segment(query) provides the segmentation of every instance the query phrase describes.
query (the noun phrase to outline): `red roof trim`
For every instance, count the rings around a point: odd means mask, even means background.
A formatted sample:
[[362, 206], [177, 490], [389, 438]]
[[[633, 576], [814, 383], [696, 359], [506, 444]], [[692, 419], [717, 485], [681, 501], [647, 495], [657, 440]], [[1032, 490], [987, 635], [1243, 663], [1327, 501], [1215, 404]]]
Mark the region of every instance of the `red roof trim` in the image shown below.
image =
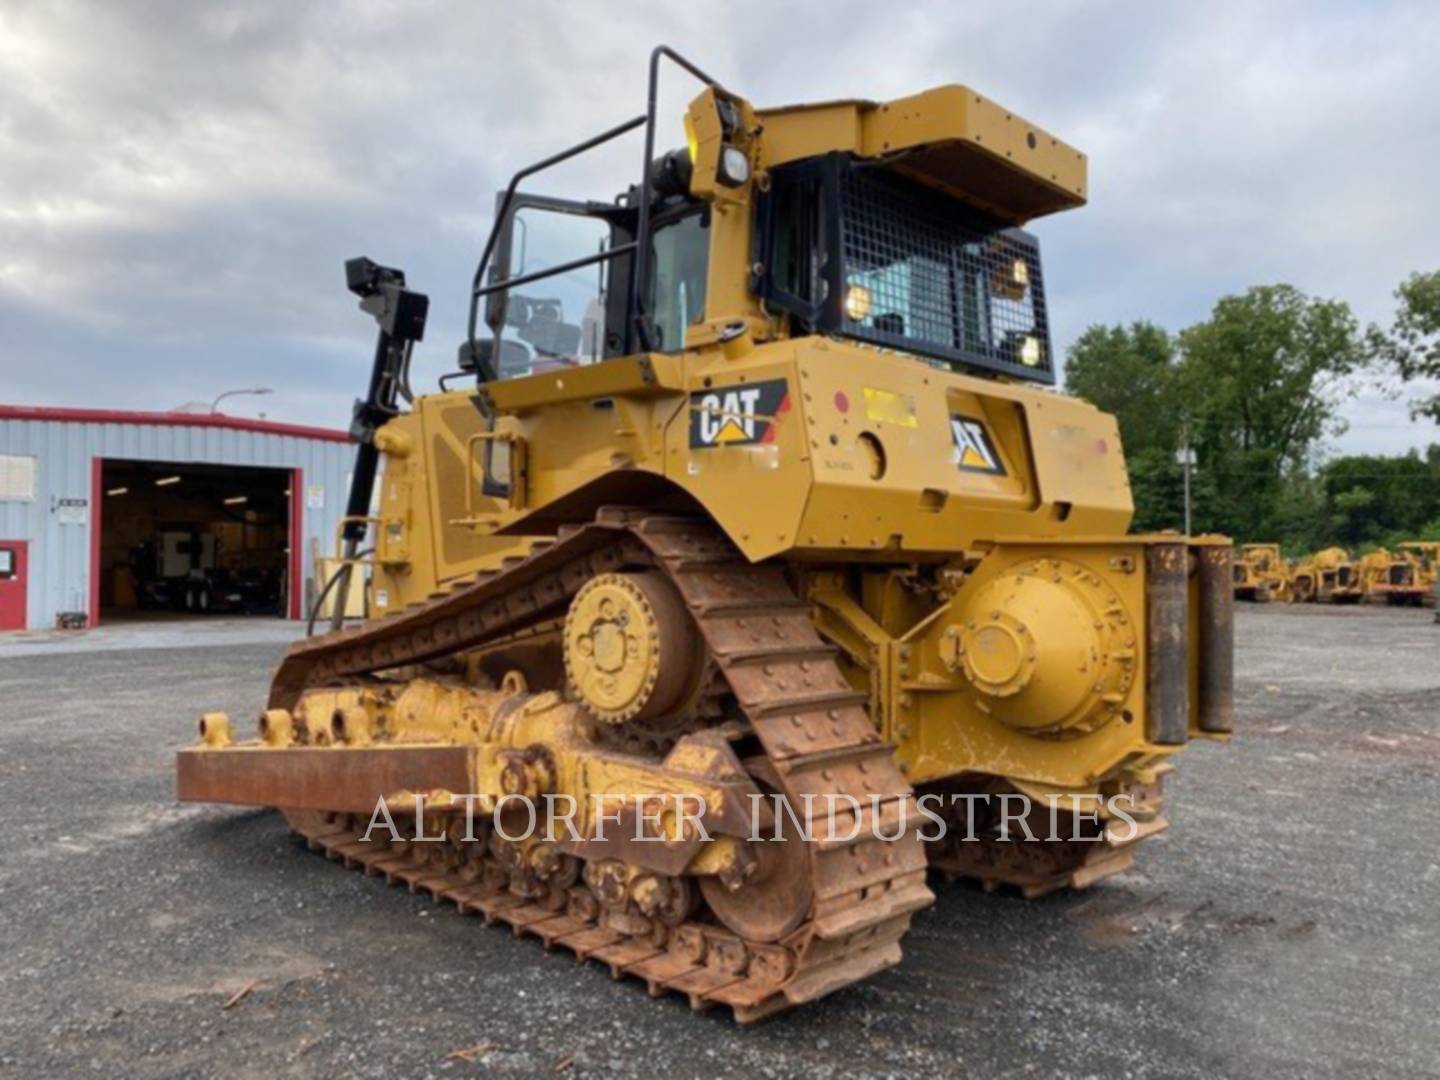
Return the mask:
[[202, 414], [9, 405], [0, 404], [0, 420], [13, 420], [90, 423], [112, 423], [155, 426], [218, 428], [336, 442], [349, 442], [348, 433], [341, 430], [229, 416], [224, 414]]

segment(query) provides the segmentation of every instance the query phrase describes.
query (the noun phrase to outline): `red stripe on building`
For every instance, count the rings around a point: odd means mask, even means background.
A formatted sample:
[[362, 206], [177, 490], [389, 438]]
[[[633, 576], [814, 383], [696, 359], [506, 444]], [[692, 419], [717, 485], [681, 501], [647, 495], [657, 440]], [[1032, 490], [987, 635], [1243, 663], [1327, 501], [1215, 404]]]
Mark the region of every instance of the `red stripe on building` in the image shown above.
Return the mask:
[[0, 420], [91, 423], [109, 423], [156, 426], [218, 428], [336, 442], [349, 442], [349, 434], [341, 430], [229, 416], [224, 414], [203, 414], [92, 409], [60, 407], [24, 406], [0, 404]]

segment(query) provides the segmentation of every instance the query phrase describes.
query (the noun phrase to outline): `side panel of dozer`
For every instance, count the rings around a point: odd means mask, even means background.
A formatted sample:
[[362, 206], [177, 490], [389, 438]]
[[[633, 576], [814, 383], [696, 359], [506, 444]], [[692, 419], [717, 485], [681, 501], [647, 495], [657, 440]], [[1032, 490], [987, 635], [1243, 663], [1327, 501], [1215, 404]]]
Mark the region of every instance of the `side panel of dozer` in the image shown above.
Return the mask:
[[1114, 420], [1084, 402], [1023, 386], [956, 374], [903, 357], [841, 341], [806, 338], [760, 346], [740, 360], [697, 364], [689, 373], [688, 423], [672, 423], [667, 432], [666, 474], [695, 498], [753, 560], [782, 555], [806, 559], [893, 559], [956, 557], [1002, 537], [1074, 537], [1124, 533], [1132, 514], [1131, 495]]
[[490, 433], [472, 394], [453, 393], [421, 400], [418, 415], [400, 419], [385, 458], [377, 555], [376, 609], [382, 613], [423, 598], [444, 581], [490, 567], [525, 548], [524, 537], [552, 535], [561, 525], [589, 520], [600, 506], [637, 505], [710, 515], [749, 558], [947, 559], [1004, 537], [1067, 538], [1124, 533], [1131, 516], [1130, 492], [1114, 420], [1083, 402], [1023, 386], [955, 374], [893, 354], [840, 341], [804, 338], [760, 344], [736, 359], [718, 352], [614, 361], [564, 373], [531, 376], [484, 388], [499, 417]]

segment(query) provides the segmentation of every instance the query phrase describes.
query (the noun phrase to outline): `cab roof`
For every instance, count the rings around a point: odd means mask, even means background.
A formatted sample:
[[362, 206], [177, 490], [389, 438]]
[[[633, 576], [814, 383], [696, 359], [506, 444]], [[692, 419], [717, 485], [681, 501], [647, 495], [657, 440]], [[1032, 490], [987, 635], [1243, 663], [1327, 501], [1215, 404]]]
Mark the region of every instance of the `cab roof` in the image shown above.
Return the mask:
[[762, 125], [762, 166], [768, 168], [831, 152], [843, 152], [884, 163], [891, 169], [986, 210], [1014, 224], [1085, 204], [1087, 196], [1087, 159], [1084, 153], [964, 85], [946, 85], [892, 101], [845, 100], [803, 104], [757, 110], [756, 115]]

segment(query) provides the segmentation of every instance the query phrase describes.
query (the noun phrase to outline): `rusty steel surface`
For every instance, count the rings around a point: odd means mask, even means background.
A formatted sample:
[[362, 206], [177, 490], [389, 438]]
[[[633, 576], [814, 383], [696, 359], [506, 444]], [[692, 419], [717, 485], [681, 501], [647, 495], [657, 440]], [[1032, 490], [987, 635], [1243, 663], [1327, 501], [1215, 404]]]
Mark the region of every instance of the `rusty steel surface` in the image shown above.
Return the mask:
[[1199, 585], [1199, 639], [1198, 726], [1204, 732], [1227, 734], [1233, 731], [1235, 707], [1234, 671], [1234, 591], [1231, 586], [1233, 570], [1232, 549], [1223, 545], [1197, 548]]
[[209, 802], [310, 810], [327, 810], [371, 814], [378, 800], [398, 793], [440, 790], [466, 794], [474, 789], [474, 749], [459, 745], [368, 748], [328, 747], [185, 749], [177, 754], [177, 798], [183, 802]]
[[[744, 1022], [820, 997], [896, 963], [911, 914], [934, 901], [925, 881], [926, 855], [916, 830], [923, 820], [912, 812], [892, 840], [861, 830], [850, 839], [846, 808], [837, 827], [820, 817], [836, 799], [848, 797], [887, 820], [913, 805], [913, 793], [866, 713], [867, 696], [852, 689], [811, 621], [809, 606], [797, 596], [778, 565], [751, 565], [715, 527], [695, 521], [616, 512], [534, 548], [496, 573], [479, 574], [403, 614], [294, 645], [276, 676], [271, 707], [291, 708], [305, 690], [474, 648], [556, 613], [595, 575], [634, 570], [664, 573], [679, 592], [727, 686], [765, 751], [756, 774], [786, 798], [802, 822], [819, 832], [752, 874], [716, 915], [755, 935], [749, 939], [700, 921], [669, 929], [654, 920], [608, 920], [585, 879], [545, 893], [547, 908], [499, 889], [484, 902], [473, 881], [404, 862], [383, 862], [354, 847], [352, 824], [293, 816], [292, 825], [328, 851], [463, 904], [476, 904], [516, 927], [646, 978], [652, 986], [687, 993], [694, 1005], [725, 1004]], [[418, 845], [405, 858], [425, 860], [435, 855]]]
[[661, 942], [647, 935], [629, 935], [601, 922], [602, 905], [583, 881], [576, 884], [563, 904], [536, 902], [507, 891], [494, 856], [483, 842], [457, 848], [376, 838], [362, 842], [363, 822], [341, 815], [290, 812], [288, 822], [313, 848], [349, 866], [433, 896], [436, 902], [452, 902], [461, 913], [481, 915], [487, 923], [508, 924], [516, 935], [537, 938], [547, 948], [564, 948], [582, 960], [594, 960], [609, 967], [615, 977], [631, 976], [644, 981], [653, 997], [669, 992], [684, 995], [696, 1010], [718, 1005], [731, 1008], [741, 1022], [756, 1021], [790, 1006], [792, 993], [835, 989], [899, 961], [898, 943], [890, 939], [874, 949], [812, 965], [803, 984], [796, 978], [797, 951], [788, 944], [748, 942], [719, 926], [690, 921], [673, 928]]
[[1147, 735], [1150, 741], [1162, 745], [1181, 745], [1187, 741], [1189, 719], [1188, 678], [1189, 646], [1187, 588], [1189, 554], [1185, 542], [1152, 544], [1146, 548], [1147, 651], [1146, 655], [1148, 726]]

